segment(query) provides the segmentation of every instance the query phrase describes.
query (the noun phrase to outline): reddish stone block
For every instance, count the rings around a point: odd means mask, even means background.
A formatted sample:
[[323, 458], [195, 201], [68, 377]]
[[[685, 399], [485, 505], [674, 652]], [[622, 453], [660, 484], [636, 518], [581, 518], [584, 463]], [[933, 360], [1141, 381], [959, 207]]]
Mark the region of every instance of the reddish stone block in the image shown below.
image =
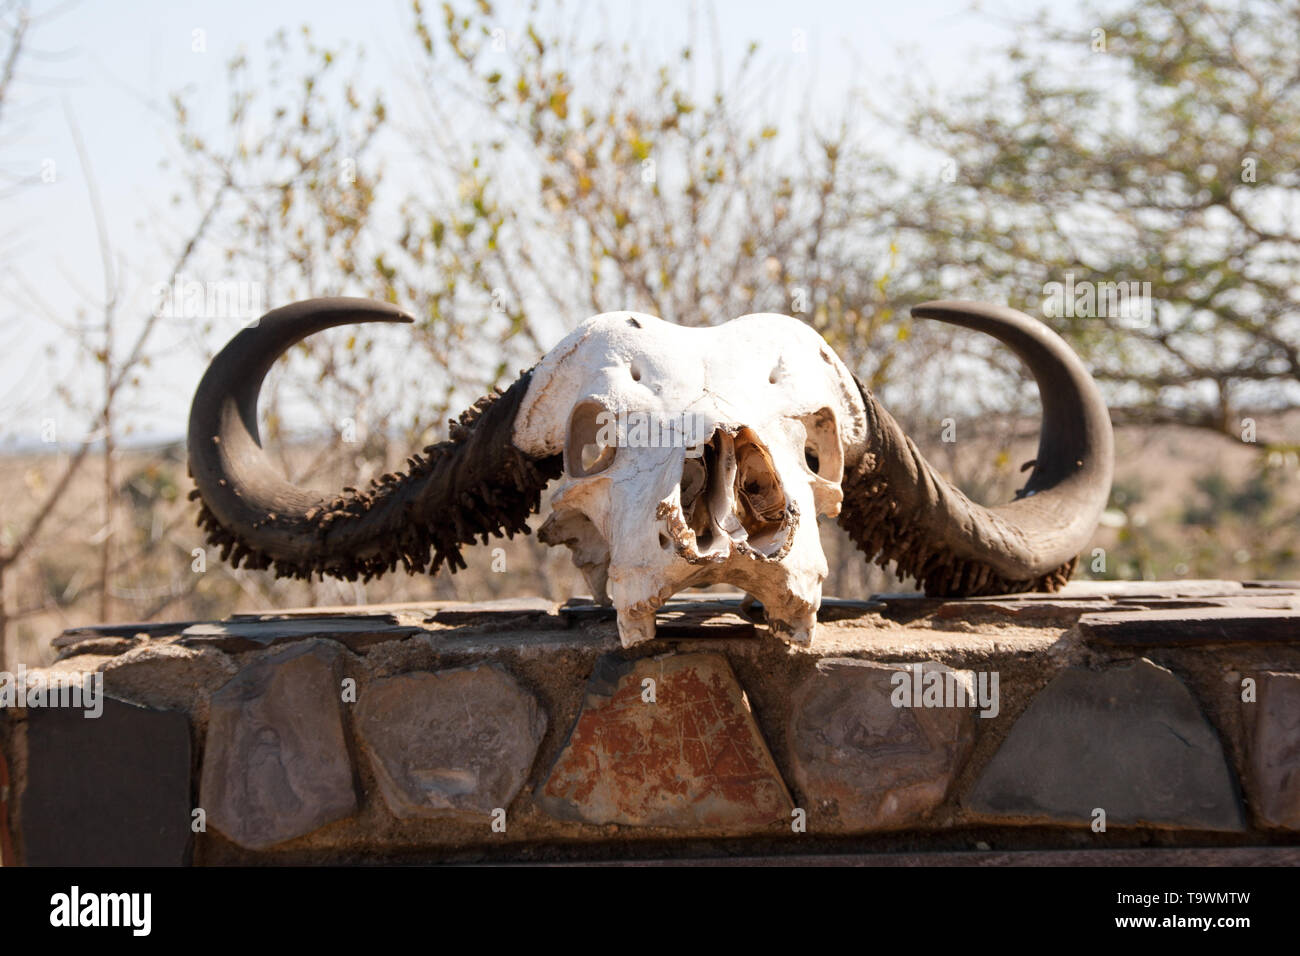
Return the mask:
[[711, 652], [622, 661], [611, 655], [598, 661], [589, 683], [583, 709], [537, 800], [553, 816], [596, 824], [745, 830], [774, 825], [790, 825], [793, 802], [751, 713], [748, 702], [725, 657]]

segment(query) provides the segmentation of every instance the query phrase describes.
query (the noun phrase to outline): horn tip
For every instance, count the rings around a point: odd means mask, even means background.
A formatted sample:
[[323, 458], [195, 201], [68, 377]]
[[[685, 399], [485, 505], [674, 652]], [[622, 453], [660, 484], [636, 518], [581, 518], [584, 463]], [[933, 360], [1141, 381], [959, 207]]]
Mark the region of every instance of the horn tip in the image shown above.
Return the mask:
[[909, 312], [915, 317], [928, 318], [935, 318], [957, 311], [969, 311], [989, 308], [988, 304], [973, 301], [961, 300], [930, 300], [912, 307]]

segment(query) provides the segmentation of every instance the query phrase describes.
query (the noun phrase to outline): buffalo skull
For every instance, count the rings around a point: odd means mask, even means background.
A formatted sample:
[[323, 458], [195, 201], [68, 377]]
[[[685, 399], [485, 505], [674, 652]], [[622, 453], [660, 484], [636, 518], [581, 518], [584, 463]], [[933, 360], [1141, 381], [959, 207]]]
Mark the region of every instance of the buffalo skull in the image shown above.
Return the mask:
[[634, 312], [605, 313], [586, 320], [505, 391], [483, 398], [452, 424], [450, 438], [411, 457], [406, 470], [332, 497], [306, 492], [283, 480], [261, 448], [255, 413], [262, 380], [276, 358], [297, 341], [324, 328], [355, 322], [411, 320], [389, 304], [339, 298], [304, 301], [272, 312], [239, 334], [214, 358], [195, 395], [189, 426], [189, 460], [201, 505], [199, 523], [231, 563], [306, 579], [315, 574], [363, 580], [402, 567], [408, 572], [464, 567], [463, 545], [524, 531], [546, 485], [559, 478], [540, 540], [567, 546], [597, 599], [614, 605], [625, 647], [654, 637], [655, 610], [681, 589], [723, 581], [761, 601], [771, 630], [793, 644], [811, 643], [827, 568], [816, 525], [820, 517], [836, 517], [867, 556], [916, 579], [928, 594], [962, 596], [1060, 589], [1093, 531], [1108, 496], [1113, 468], [1113, 442], [1107, 409], [1086, 369], [1063, 341], [1042, 324], [1012, 309], [967, 302], [928, 302], [913, 313], [992, 334], [1017, 353], [1038, 381], [1043, 416], [1038, 454], [1028, 480], [1011, 504], [990, 508], [974, 503], [940, 475], [815, 331], [795, 318], [770, 314], [749, 315], [715, 327], [685, 328]]

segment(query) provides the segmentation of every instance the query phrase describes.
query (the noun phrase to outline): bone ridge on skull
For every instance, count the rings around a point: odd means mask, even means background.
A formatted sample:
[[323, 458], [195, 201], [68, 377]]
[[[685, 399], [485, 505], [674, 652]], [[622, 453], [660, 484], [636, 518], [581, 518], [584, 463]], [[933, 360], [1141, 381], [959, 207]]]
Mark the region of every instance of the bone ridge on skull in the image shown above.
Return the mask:
[[622, 642], [628, 646], [654, 637], [654, 610], [685, 587], [730, 583], [762, 602], [771, 630], [795, 644], [811, 642], [827, 569], [816, 521], [840, 513], [845, 445], [857, 446], [865, 430], [865, 410], [851, 375], [818, 334], [796, 318], [754, 313], [711, 328], [681, 327], [642, 313], [614, 312], [587, 319], [539, 363], [519, 412], [513, 441], [530, 455], [563, 454], [564, 474], [551, 499], [552, 512], [539, 532], [544, 543], [567, 546], [597, 600], [615, 605]]

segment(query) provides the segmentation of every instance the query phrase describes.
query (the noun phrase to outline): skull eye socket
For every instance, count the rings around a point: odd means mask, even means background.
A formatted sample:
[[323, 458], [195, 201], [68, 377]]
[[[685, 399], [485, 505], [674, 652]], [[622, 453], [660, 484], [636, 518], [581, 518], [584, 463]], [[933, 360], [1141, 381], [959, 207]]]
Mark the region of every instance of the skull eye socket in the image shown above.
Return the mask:
[[594, 474], [604, 470], [611, 465], [616, 449], [612, 446], [601, 446], [597, 444], [586, 444], [582, 450], [580, 467], [584, 474]]
[[614, 416], [600, 402], [589, 400], [578, 404], [571, 413], [564, 454], [564, 468], [572, 477], [587, 477], [601, 473], [611, 466], [617, 453], [617, 433]]

